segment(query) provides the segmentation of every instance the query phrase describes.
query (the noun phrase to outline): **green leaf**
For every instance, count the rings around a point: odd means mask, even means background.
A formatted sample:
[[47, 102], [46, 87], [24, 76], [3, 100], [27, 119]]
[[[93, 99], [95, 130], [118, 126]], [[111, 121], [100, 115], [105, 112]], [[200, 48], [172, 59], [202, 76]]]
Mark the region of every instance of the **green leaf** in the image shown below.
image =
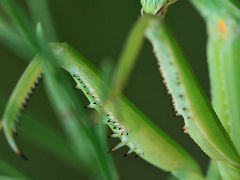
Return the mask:
[[[12, 25], [9, 24], [5, 19], [0, 16], [0, 37], [1, 43], [8, 47], [10, 49], [16, 51], [17, 54], [25, 58], [28, 58], [32, 56], [32, 54], [29, 47], [26, 44], [23, 39], [17, 32]], [[29, 53], [26, 53], [27, 52]]]
[[46, 39], [49, 41], [56, 41], [57, 39], [53, 24], [51, 16], [49, 10], [49, 8], [47, 0], [42, 0], [38, 1], [34, 0], [28, 0], [26, 1], [31, 13], [32, 17], [33, 18], [35, 23], [39, 23], [40, 22], [42, 24], [43, 28], [47, 33], [46, 35]]
[[6, 12], [6, 14], [10, 17], [16, 28], [21, 35], [28, 47], [30, 47], [32, 52], [30, 53], [34, 53], [34, 54], [40, 50], [40, 48], [38, 43], [36, 40], [35, 36], [34, 31], [30, 23], [26, 17], [25, 13], [19, 5], [13, 0], [1, 0], [0, 3], [0, 4]]

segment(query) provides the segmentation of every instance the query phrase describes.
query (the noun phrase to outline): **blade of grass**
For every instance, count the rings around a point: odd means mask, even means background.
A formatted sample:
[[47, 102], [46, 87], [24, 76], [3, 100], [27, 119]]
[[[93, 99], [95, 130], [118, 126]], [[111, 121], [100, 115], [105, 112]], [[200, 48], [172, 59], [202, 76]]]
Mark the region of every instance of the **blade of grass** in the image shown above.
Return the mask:
[[30, 11], [35, 23], [41, 23], [43, 28], [47, 33], [46, 35], [46, 39], [49, 41], [56, 41], [57, 39], [53, 24], [51, 16], [49, 11], [48, 0], [38, 0], [40, 1], [32, 0], [26, 0], [28, 6], [30, 10]]
[[[27, 59], [33, 56], [29, 48], [19, 34], [14, 29], [14, 27], [9, 24], [4, 18], [0, 16], [0, 39], [1, 43], [8, 47], [10, 49], [14, 51], [16, 51], [16, 53], [22, 57]], [[29, 52], [30, 53], [25, 53], [25, 52]]]
[[0, 4], [9, 16], [13, 22], [18, 31], [22, 36], [22, 37], [27, 45], [31, 48], [32, 53], [36, 54], [39, 50], [40, 48], [36, 39], [34, 36], [34, 31], [30, 23], [26, 17], [27, 17], [21, 7], [13, 0], [1, 0], [0, 3]]

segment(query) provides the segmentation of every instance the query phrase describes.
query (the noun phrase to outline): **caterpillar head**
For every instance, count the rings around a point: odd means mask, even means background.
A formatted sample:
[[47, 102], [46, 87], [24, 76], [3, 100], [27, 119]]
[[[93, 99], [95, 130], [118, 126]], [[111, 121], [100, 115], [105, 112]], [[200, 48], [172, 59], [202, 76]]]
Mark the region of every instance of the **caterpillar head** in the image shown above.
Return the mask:
[[142, 14], [147, 13], [145, 14], [157, 15], [161, 15], [159, 16], [164, 17], [165, 14], [167, 10], [167, 7], [171, 4], [177, 1], [178, 0], [141, 0], [142, 8]]

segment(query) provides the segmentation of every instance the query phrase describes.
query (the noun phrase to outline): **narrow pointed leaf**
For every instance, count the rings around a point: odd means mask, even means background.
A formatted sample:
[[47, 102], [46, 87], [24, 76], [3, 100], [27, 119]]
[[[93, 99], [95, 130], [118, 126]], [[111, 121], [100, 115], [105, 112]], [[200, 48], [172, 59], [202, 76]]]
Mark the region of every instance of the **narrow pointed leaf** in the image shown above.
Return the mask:
[[33, 19], [35, 23], [39, 23], [40, 22], [47, 33], [46, 35], [46, 39], [49, 41], [56, 41], [57, 39], [56, 32], [55, 32], [51, 16], [49, 10], [48, 0], [42, 0], [38, 1], [32, 0], [28, 0], [26, 1], [31, 13]]

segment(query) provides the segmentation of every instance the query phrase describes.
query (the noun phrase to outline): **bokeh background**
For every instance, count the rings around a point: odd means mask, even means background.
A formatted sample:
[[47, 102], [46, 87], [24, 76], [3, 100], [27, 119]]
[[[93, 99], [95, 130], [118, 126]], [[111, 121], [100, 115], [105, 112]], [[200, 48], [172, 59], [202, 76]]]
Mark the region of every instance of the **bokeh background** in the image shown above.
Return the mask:
[[[115, 63], [120, 53], [127, 35], [140, 13], [141, 6], [139, 0], [123, 0], [119, 1], [107, 0], [49, 0], [50, 9], [57, 34], [60, 41], [66, 41], [76, 48], [95, 65], [100, 68], [103, 59], [110, 58]], [[146, 40], [139, 56], [138, 61], [130, 77], [124, 93], [133, 103], [153, 121], [186, 149], [200, 164], [205, 172], [208, 162], [208, 158], [190, 138], [190, 137], [182, 132], [182, 128], [184, 124], [182, 117], [173, 117], [173, 109], [170, 102], [170, 96], [165, 94], [166, 90], [163, 85], [150, 44]], [[201, 17], [188, 1], [184, 0], [180, 0], [170, 7], [166, 16], [166, 20], [193, 68], [204, 89], [209, 97], [209, 85], [206, 58], [206, 42], [205, 25]], [[17, 138], [18, 143], [29, 159], [25, 162], [14, 154], [9, 147], [1, 131], [0, 138], [0, 158], [9, 162], [25, 173], [30, 175], [34, 180], [68, 180], [88, 179], [85, 172], [84, 168], [77, 168], [63, 162], [43, 150], [38, 146], [32, 144], [24, 134], [19, 134]], [[168, 174], [146, 162], [140, 158], [136, 158], [132, 155], [123, 159], [123, 154], [127, 151], [126, 147], [112, 153], [115, 162], [121, 179], [126, 180], [136, 179], [141, 180], [150, 179], [148, 180], [164, 179]], [[6, 102], [17, 81], [27, 65], [25, 61], [13, 53], [2, 45], [0, 45], [0, 97]], [[31, 100], [25, 114], [32, 115], [49, 126], [56, 129], [59, 133], [63, 134], [57, 118], [55, 116], [47, 98], [42, 83]], [[109, 140], [109, 148], [119, 141], [113, 139]], [[23, 118], [22, 122], [16, 128], [23, 128], [27, 122]], [[83, 103], [87, 103], [86, 99], [82, 98]], [[1, 114], [4, 109], [0, 109]], [[29, 129], [29, 131], [34, 131], [34, 129]]]

